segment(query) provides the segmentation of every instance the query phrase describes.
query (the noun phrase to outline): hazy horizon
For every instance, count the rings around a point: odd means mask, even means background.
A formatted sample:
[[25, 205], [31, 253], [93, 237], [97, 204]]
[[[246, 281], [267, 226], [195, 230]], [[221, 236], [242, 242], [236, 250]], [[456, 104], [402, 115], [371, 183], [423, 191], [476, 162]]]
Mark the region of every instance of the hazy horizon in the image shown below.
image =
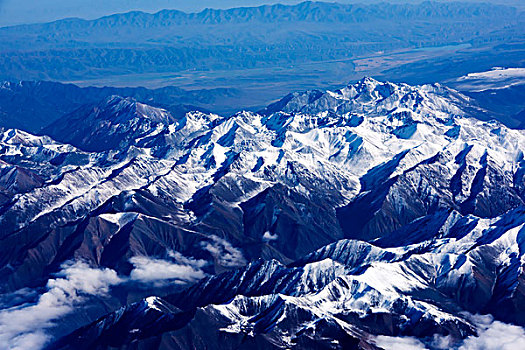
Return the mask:
[[[112, 14], [132, 11], [137, 10], [147, 12], [156, 12], [165, 9], [174, 9], [186, 12], [193, 12], [200, 11], [206, 8], [216, 8], [221, 9], [245, 6], [255, 6], [280, 3], [285, 4], [297, 4], [305, 0], [203, 0], [199, 1], [177, 0], [115, 0], [111, 1], [99, 0], [92, 0], [88, 2], [81, 0], [51, 0], [44, 2], [37, 0], [25, 0], [26, 5], [22, 7], [18, 1], [12, 0], [0, 0], [0, 26], [44, 22], [52, 21], [72, 17], [77, 17], [87, 19], [92, 19]], [[327, 2], [342, 2], [335, 0], [330, 0]]]
[[[73, 17], [88, 19], [98, 18], [107, 15], [137, 10], [147, 12], [155, 12], [165, 9], [174, 9], [189, 12], [196, 12], [208, 8], [224, 9], [238, 7], [267, 5], [280, 3], [291, 5], [300, 3], [306, 0], [202, 0], [198, 1], [178, 0], [114, 0], [110, 1], [98, 0], [85, 1], [81, 0], [49, 0], [45, 1], [37, 0], [26, 0], [24, 6], [20, 6], [20, 2], [15, 0], [0, 0], [0, 27], [13, 25], [46, 22]], [[395, 3], [418, 3], [426, 0], [319, 0], [325, 2], [358, 3], [386, 2]], [[465, 2], [484, 2], [513, 5], [523, 7], [519, 0], [457, 0]], [[437, 1], [454, 1], [452, 0], [433, 0]]]

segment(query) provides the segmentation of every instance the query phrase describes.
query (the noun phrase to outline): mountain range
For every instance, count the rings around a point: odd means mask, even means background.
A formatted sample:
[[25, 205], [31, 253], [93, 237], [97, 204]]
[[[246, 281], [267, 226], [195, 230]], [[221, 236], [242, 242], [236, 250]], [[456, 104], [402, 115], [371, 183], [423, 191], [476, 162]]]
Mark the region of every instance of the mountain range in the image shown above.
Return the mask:
[[231, 111], [230, 98], [239, 94], [235, 89], [185, 90], [172, 86], [156, 89], [137, 88], [91, 87], [82, 88], [72, 84], [64, 84], [48, 81], [21, 81], [13, 82], [5, 81], [0, 84], [0, 125], [7, 128], [16, 128], [34, 133], [38, 133], [43, 128], [80, 108], [95, 105], [104, 99], [116, 95], [126, 96], [169, 110], [172, 115], [180, 117], [184, 116], [186, 112], [198, 110], [205, 111], [212, 107], [216, 113], [227, 113]]
[[125, 96], [103, 96], [100, 101], [88, 103], [54, 120], [36, 134], [5, 127], [0, 132], [0, 341], [11, 348], [88, 349], [122, 348], [155, 349], [220, 348], [224, 349], [325, 348], [388, 349], [393, 341], [405, 340], [432, 349], [457, 347], [481, 340], [491, 323], [513, 335], [525, 326], [523, 277], [525, 206], [525, 131], [512, 129], [495, 120], [485, 121], [475, 118], [486, 111], [470, 97], [438, 83], [415, 86], [366, 78], [336, 90], [311, 90], [289, 94], [257, 112], [243, 111], [224, 116], [200, 110], [181, 114]]
[[[83, 86], [144, 86], [154, 88], [170, 84], [187, 89], [240, 88], [247, 91], [245, 99], [255, 99], [257, 94], [272, 95], [268, 100], [275, 99], [290, 91], [322, 87], [331, 88], [345, 81], [352, 81], [367, 75], [418, 84], [434, 82], [497, 66], [523, 66], [524, 17], [522, 10], [514, 7], [472, 2], [425, 2], [408, 4], [390, 3], [349, 4], [314, 2], [304, 2], [296, 5], [272, 5], [221, 10], [207, 9], [197, 13], [186, 13], [174, 10], [165, 10], [152, 14], [137, 11], [88, 20], [75, 18], [46, 23], [22, 25], [0, 28], [0, 79], [12, 81], [25, 80], [48, 80], [77, 83]], [[259, 100], [249, 105], [262, 105], [264, 101]]]

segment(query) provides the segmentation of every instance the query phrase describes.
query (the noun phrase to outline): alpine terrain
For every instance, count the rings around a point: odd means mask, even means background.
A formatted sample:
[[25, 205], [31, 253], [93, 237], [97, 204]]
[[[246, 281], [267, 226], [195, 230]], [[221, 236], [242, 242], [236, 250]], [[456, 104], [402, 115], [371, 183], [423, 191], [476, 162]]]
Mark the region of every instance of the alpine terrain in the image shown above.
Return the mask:
[[[202, 111], [178, 113], [139, 102], [132, 97], [111, 95], [78, 107], [33, 134], [14, 128], [0, 128], [0, 348], [15, 349], [393, 349], [398, 346], [435, 349], [482, 348], [484, 339], [521, 347], [525, 338], [525, 206], [525, 132], [486, 118], [489, 112], [472, 98], [440, 84], [414, 86], [364, 79], [334, 91], [313, 90], [293, 93], [257, 112], [241, 111], [227, 117]], [[495, 326], [506, 335], [496, 340]]]

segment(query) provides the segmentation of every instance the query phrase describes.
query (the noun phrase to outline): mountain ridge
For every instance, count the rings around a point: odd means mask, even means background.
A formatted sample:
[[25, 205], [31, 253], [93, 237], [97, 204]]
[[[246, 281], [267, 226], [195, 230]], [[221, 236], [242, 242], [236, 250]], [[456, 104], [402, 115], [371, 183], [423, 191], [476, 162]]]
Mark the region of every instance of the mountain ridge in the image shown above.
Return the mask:
[[[496, 121], [483, 122], [470, 115], [478, 110], [467, 96], [439, 85], [412, 86], [365, 79], [337, 90], [294, 93], [259, 113], [243, 111], [227, 116], [192, 111], [179, 118], [170, 118], [165, 111], [152, 107], [138, 108], [152, 117], [142, 117], [134, 100], [116, 97], [74, 116], [110, 139], [136, 129], [131, 138], [89, 153], [90, 133], [66, 129], [71, 145], [18, 130], [3, 129], [0, 136], [0, 225], [8, 229], [0, 233], [0, 264], [2, 293], [8, 295], [26, 287], [55, 293], [56, 276], [64, 276], [72, 268], [103, 272], [108, 284], [101, 295], [93, 292], [68, 304], [56, 328], [45, 329], [55, 338], [73, 334], [55, 347], [93, 346], [125, 346], [134, 342], [155, 348], [177, 348], [176, 344], [212, 346], [206, 339], [222, 339], [217, 343], [226, 348], [311, 346], [374, 348], [376, 335], [413, 336], [429, 343], [435, 332], [455, 343], [478, 333], [477, 325], [461, 311], [490, 313], [498, 320], [523, 326], [520, 313], [523, 224], [525, 200], [525, 131], [510, 129]], [[5, 315], [27, 310], [25, 305], [41, 305], [39, 295], [1, 312]], [[205, 330], [207, 338], [193, 336]]]
[[[344, 15], [348, 16], [357, 11], [360, 16], [368, 14], [360, 10], [375, 8], [374, 4], [347, 4], [318, 1], [304, 1], [295, 5], [285, 5], [281, 4], [239, 7], [230, 9], [218, 9], [208, 8], [198, 12], [185, 12], [173, 9], [166, 9], [153, 13], [138, 11], [133, 11], [109, 15], [94, 19], [88, 20], [80, 18], [68, 18], [41, 24], [27, 24], [4, 27], [0, 27], [0, 30], [10, 28], [26, 28], [32, 26], [60, 25], [62, 23], [76, 23], [81, 24], [102, 22], [100, 23], [127, 23], [114, 20], [127, 17], [138, 23], [137, 19], [149, 19], [148, 23], [163, 26], [167, 20], [176, 20], [168, 24], [187, 24], [192, 21], [209, 24], [219, 24], [223, 20], [247, 21], [259, 16], [268, 20], [275, 20], [280, 11], [284, 9], [293, 9], [297, 14], [314, 9], [322, 11], [328, 9], [339, 10], [344, 9], [346, 13]], [[404, 10], [403, 17], [419, 16], [424, 17], [431, 15], [445, 16], [441, 11], [453, 8], [448, 4], [437, 1], [424, 1], [418, 4], [388, 4], [380, 10], [385, 14], [392, 10], [395, 14], [395, 9]], [[480, 2], [472, 13], [465, 12], [472, 4], [464, 3], [462, 8], [454, 8], [456, 14], [467, 17], [482, 14], [489, 16], [491, 11], [497, 10], [518, 13], [516, 9], [504, 5], [484, 4]], [[332, 21], [331, 17], [321, 16], [315, 17], [297, 16], [296, 20]], [[349, 17], [356, 21], [364, 19], [355, 17]], [[339, 15], [337, 19], [341, 20], [346, 17]]]
[[[286, 324], [287, 317], [294, 318], [293, 311], [283, 305], [303, 296], [307, 299], [315, 299], [314, 295], [324, 294], [318, 290], [323, 290], [323, 285], [327, 286], [327, 290], [332, 290], [328, 295], [322, 296], [335, 304], [335, 309], [343, 296], [339, 295], [346, 289], [352, 289], [356, 287], [342, 277], [345, 273], [352, 276], [359, 281], [360, 276], [367, 270], [380, 269], [368, 264], [372, 262], [386, 262], [394, 265], [400, 261], [406, 261], [406, 254], [416, 255], [425, 254], [416, 248], [411, 251], [405, 248], [391, 251], [385, 251], [381, 254], [373, 253], [368, 249], [360, 250], [359, 245], [381, 251], [380, 249], [364, 242], [346, 241], [340, 241], [313, 253], [304, 260], [309, 263], [295, 263], [296, 268], [286, 268], [274, 262], [256, 262], [249, 265], [242, 273], [238, 272], [216, 276], [202, 281], [187, 291], [182, 292], [178, 295], [173, 295], [162, 298], [154, 297], [147, 299], [147, 303], [168, 303], [168, 305], [177, 305], [175, 309], [177, 313], [189, 312], [188, 305], [197, 305], [196, 311], [191, 312], [189, 318], [198, 319], [199, 309], [204, 305], [208, 305], [204, 309], [208, 317], [223, 326], [225, 324], [220, 315], [227, 318], [226, 324], [230, 323], [227, 328], [222, 328], [218, 331], [227, 334], [243, 333], [255, 341], [259, 339], [262, 343], [264, 338], [278, 348], [292, 345], [299, 346], [302, 335], [301, 327], [295, 329], [296, 335], [289, 337], [272, 328], [282, 328], [294, 331], [293, 324]], [[427, 337], [427, 345], [431, 345], [431, 337], [436, 336], [424, 328], [428, 327], [434, 332], [443, 332], [442, 334], [452, 338], [447, 340], [449, 345], [458, 345], [462, 338], [476, 334], [475, 327], [468, 318], [462, 315], [447, 325], [449, 316], [444, 316], [435, 310], [433, 316], [438, 324], [422, 326], [426, 321], [419, 319], [410, 326], [404, 325], [398, 331], [384, 330], [387, 334], [396, 335], [402, 334], [406, 335], [415, 334], [420, 338]], [[361, 324], [361, 329], [345, 328], [346, 336], [340, 334], [336, 336], [335, 348], [345, 347], [345, 342], [355, 336], [351, 348], [362, 349], [373, 348], [374, 341], [370, 335], [366, 335], [369, 331], [377, 332], [377, 328], [385, 327], [377, 318], [373, 319], [368, 323], [359, 319], [365, 319], [372, 314], [385, 312], [380, 305], [372, 306], [376, 301], [372, 300], [368, 301], [371, 305], [355, 303], [357, 308], [363, 307], [370, 308], [357, 319], [353, 319], [348, 316], [349, 311], [342, 309], [338, 311], [325, 307], [325, 312], [323, 316], [327, 318], [330, 313], [335, 313], [335, 317], [353, 321]], [[95, 336], [93, 328], [102, 327], [98, 332], [113, 334], [124, 330], [112, 329], [111, 319], [105, 317], [63, 339], [50, 347], [51, 349], [66, 348], [73, 346], [103, 346], [108, 344], [104, 339], [108, 335]], [[445, 269], [437, 277], [436, 284], [443, 284], [440, 288], [444, 294], [450, 293], [456, 285], [463, 290], [468, 290], [473, 287], [460, 283], [459, 270], [466, 260], [454, 257], [455, 251], [451, 258], [456, 260], [453, 267], [445, 265], [436, 269]], [[163, 326], [162, 322], [173, 323], [174, 319], [159, 317], [154, 322], [156, 330], [162, 329], [169, 334], [177, 332], [183, 326], [177, 321], [171, 326]], [[438, 247], [447, 241], [447, 237], [441, 237], [441, 243], [435, 243], [433, 247], [424, 242], [419, 243], [423, 247], [427, 246], [426, 251], [431, 250], [439, 251]], [[523, 207], [512, 213], [505, 214], [520, 221], [523, 228]], [[381, 282], [371, 280], [369, 286], [360, 292], [366, 295], [370, 290], [377, 290]], [[259, 302], [263, 305], [260, 310], [254, 305], [244, 305], [251, 299], [257, 299], [256, 296], [266, 296]], [[136, 332], [137, 335], [131, 335], [131, 339], [140, 342], [141, 337], [153, 337], [151, 333]], [[317, 306], [315, 302], [309, 304], [305, 302], [296, 306], [309, 310], [315, 310]], [[225, 337], [233, 343], [228, 343], [227, 348], [253, 346], [246, 344], [232, 345], [238, 343], [227, 336]], [[425, 277], [422, 267], [409, 264], [409, 268]], [[310, 326], [321, 332], [327, 329], [325, 325], [315, 323]], [[358, 289], [347, 296], [349, 299], [362, 297]], [[408, 274], [406, 278], [417, 286], [423, 280], [413, 280], [415, 276]], [[219, 291], [237, 295], [234, 299], [228, 294], [223, 296], [212, 290], [219, 287]], [[312, 343], [318, 346], [330, 342], [321, 338]], [[124, 308], [117, 313], [125, 313], [134, 312], [135, 305], [131, 305], [129, 311]], [[409, 291], [412, 287], [407, 288], [401, 284], [396, 290], [400, 294], [400, 289]], [[463, 303], [468, 303], [472, 306], [473, 301], [462, 296]], [[394, 310], [403, 306], [394, 303], [386, 307], [392, 307]], [[187, 341], [191, 341], [187, 335], [180, 334], [178, 337]], [[454, 307], [445, 303], [442, 307], [447, 304], [448, 312], [454, 312]], [[227, 281], [235, 281], [240, 278], [240, 282], [228, 282], [229, 286], [220, 286]], [[342, 253], [349, 255], [342, 260], [337, 256]], [[276, 316], [272, 314], [275, 308], [282, 310]], [[119, 346], [119, 341], [114, 340], [110, 343], [114, 346]], [[237, 307], [244, 310], [237, 314], [233, 311]], [[422, 302], [420, 307], [428, 308], [431, 306]], [[254, 316], [250, 318], [245, 316], [246, 311], [251, 315], [255, 312]], [[469, 260], [469, 263], [480, 264], [480, 261]], [[279, 343], [279, 337], [290, 339]], [[456, 243], [452, 241], [448, 243], [452, 248]], [[507, 228], [510, 232], [513, 227], [511, 223]], [[317, 313], [318, 321], [324, 319]], [[210, 311], [214, 309], [218, 311], [216, 315]], [[399, 284], [403, 278], [396, 277]], [[158, 309], [153, 305], [149, 304], [151, 309]], [[389, 276], [388, 281], [397, 281]], [[345, 268], [341, 267], [337, 262], [341, 262]], [[283, 273], [289, 277], [279, 277]], [[129, 327], [137, 327], [140, 322]], [[140, 320], [142, 316], [134, 314]], [[273, 334], [272, 338], [264, 334]], [[130, 337], [124, 342], [131, 342]], [[500, 217], [499, 222], [506, 221]], [[209, 347], [214, 344], [206, 342]], [[445, 273], [452, 277], [444, 277]], [[417, 327], [423, 328], [418, 332]], [[361, 258], [368, 259], [362, 262]], [[463, 237], [458, 240], [468, 239]], [[495, 227], [492, 231], [498, 231]], [[251, 303], [257, 304], [255, 300]], [[475, 245], [469, 249], [474, 249]], [[482, 286], [483, 282], [478, 282]], [[338, 294], [337, 287], [340, 291]]]
[[[425, 2], [421, 4], [397, 5], [368, 4], [364, 5], [346, 5], [326, 3], [305, 3], [301, 5], [248, 8], [237, 10], [210, 10], [199, 15], [186, 15], [182, 21], [176, 20], [181, 13], [175, 12], [175, 20], [166, 11], [156, 15], [136, 14], [120, 15], [96, 21], [68, 21], [51, 24], [0, 29], [0, 78], [6, 80], [49, 80], [117, 85], [139, 85], [148, 83], [150, 87], [183, 81], [190, 87], [203, 80], [197, 87], [238, 86], [231, 79], [241, 82], [246, 73], [255, 77], [271, 90], [269, 83], [282, 75], [295, 78], [300, 84], [280, 90], [279, 94], [303, 87], [321, 86], [328, 77], [311, 71], [311, 65], [322, 62], [330, 64], [330, 85], [358, 78], [364, 68], [366, 74], [379, 76], [383, 69], [367, 69], [362, 60], [385, 55], [395, 57], [410, 50], [419, 63], [426, 57], [442, 57], [443, 51], [472, 58], [473, 51], [504, 40], [516, 42], [516, 48], [500, 47], [517, 55], [521, 49], [520, 43], [523, 36], [520, 16], [515, 9], [484, 4], [438, 3]], [[472, 66], [455, 67], [465, 74], [471, 71]], [[518, 65], [521, 60], [517, 58], [503, 64]], [[260, 72], [258, 69], [272, 67], [272, 72]], [[389, 80], [397, 79], [397, 74], [384, 77]], [[393, 66], [407, 63], [404, 58]], [[427, 77], [416, 82], [429, 82]], [[209, 35], [209, 27], [213, 27], [213, 35]], [[490, 68], [481, 62], [482, 69]], [[492, 64], [500, 64], [496, 58]], [[186, 79], [190, 75], [196, 79]], [[411, 30], [405, 30], [408, 24]]]
[[225, 112], [226, 105], [220, 103], [224, 100], [239, 93], [235, 89], [186, 90], [173, 86], [155, 89], [142, 88], [88, 87], [83, 88], [73, 84], [65, 84], [47, 81], [23, 81], [13, 82], [5, 81], [0, 84], [0, 125], [6, 128], [15, 128], [38, 134], [41, 129], [82, 107], [99, 103], [110, 96], [117, 95], [134, 98], [140, 102], [145, 103], [161, 108], [168, 109], [174, 116], [183, 117], [188, 111], [197, 110], [207, 112], [209, 108], [218, 108], [218, 112]]

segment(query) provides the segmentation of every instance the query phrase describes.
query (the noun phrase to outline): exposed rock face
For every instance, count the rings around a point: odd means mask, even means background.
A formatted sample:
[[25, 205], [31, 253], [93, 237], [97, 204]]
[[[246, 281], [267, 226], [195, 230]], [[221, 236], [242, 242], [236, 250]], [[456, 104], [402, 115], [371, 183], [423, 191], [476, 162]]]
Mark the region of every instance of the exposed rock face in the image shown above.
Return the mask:
[[[72, 334], [54, 347], [123, 346], [137, 340], [144, 347], [186, 348], [221, 344], [227, 348], [311, 346], [373, 348], [375, 334], [430, 337], [435, 333], [458, 340], [476, 333], [475, 327], [460, 312], [488, 312], [503, 321], [522, 324], [521, 252], [525, 179], [525, 132], [509, 129], [496, 122], [483, 122], [469, 117], [477, 112], [467, 97], [439, 85], [412, 86], [379, 82], [368, 78], [337, 91], [294, 93], [259, 113], [241, 112], [229, 117], [196, 112], [174, 119], [169, 112], [115, 96], [94, 106], [81, 109], [45, 130], [56, 140], [11, 129], [0, 133], [0, 275], [3, 294], [27, 287], [40, 287], [68, 261], [84, 260], [94, 267], [111, 269], [134, 284], [153, 280], [143, 271], [166, 260], [185, 269], [186, 274], [169, 273], [166, 279], [178, 282], [161, 290], [141, 284], [142, 292], [133, 296], [129, 289], [111, 294], [109, 304], [86, 317], [91, 320], [147, 293], [159, 296], [129, 305]], [[201, 280], [190, 289], [179, 294], [178, 289]]]
[[250, 263], [246, 268], [205, 279], [186, 291], [161, 298], [153, 297], [127, 307], [73, 333], [50, 348], [90, 348], [122, 345], [132, 342], [146, 346], [155, 343], [167, 348], [202, 346], [229, 348], [256, 346], [263, 348], [287, 348], [295, 346], [307, 346], [341, 348], [374, 348], [373, 335], [413, 336], [430, 341], [435, 334], [450, 337], [452, 343], [477, 332], [475, 327], [461, 311], [490, 313], [508, 322], [524, 325], [522, 303], [522, 247], [524, 234], [525, 210], [520, 208], [495, 219], [480, 219], [462, 216], [456, 212], [444, 213], [422, 219], [411, 226], [423, 225], [432, 236], [430, 240], [412, 235], [415, 227], [394, 233], [396, 237], [405, 235], [411, 238], [407, 245], [384, 248], [363, 241], [343, 240], [325, 247], [286, 267], [275, 261]]

